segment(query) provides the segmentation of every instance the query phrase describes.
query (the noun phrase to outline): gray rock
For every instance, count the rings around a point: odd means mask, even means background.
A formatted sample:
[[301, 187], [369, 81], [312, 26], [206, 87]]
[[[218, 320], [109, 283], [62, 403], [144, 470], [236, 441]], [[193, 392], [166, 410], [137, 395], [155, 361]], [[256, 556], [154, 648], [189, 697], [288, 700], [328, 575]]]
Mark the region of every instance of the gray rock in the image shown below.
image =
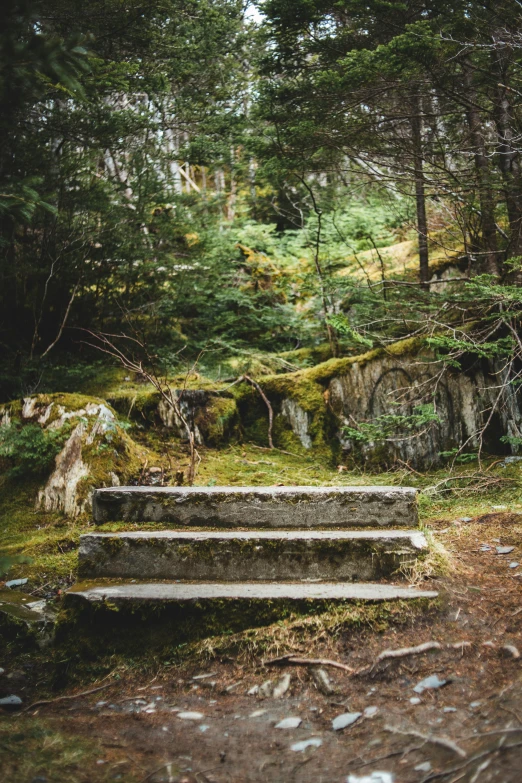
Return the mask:
[[189, 711], [185, 712], [181, 712], [177, 713], [177, 717], [184, 720], [198, 721], [204, 718], [204, 714], [199, 712], [193, 711]]
[[324, 741], [318, 737], [312, 737], [312, 738], [295, 743], [290, 746], [290, 749], [295, 752], [301, 752], [305, 750], [309, 747], [320, 747]]
[[378, 710], [378, 706], [370, 706], [365, 708], [363, 712], [363, 717], [368, 718], [372, 717], [377, 714]]
[[414, 697], [410, 698], [410, 703], [413, 705], [418, 705], [421, 703], [421, 699], [417, 697]]
[[257, 685], [252, 686], [247, 692], [247, 695], [254, 696], [258, 694], [259, 692], [259, 686]]
[[0, 708], [9, 709], [14, 709], [19, 708], [22, 704], [22, 699], [15, 695], [11, 695], [0, 699]]
[[436, 674], [427, 677], [418, 683], [413, 689], [415, 693], [422, 694], [425, 690], [432, 689], [437, 689], [447, 684], [447, 680], [441, 680]]
[[276, 724], [275, 728], [280, 729], [289, 729], [298, 728], [302, 722], [301, 718], [294, 717], [290, 717], [283, 720]]
[[332, 720], [332, 727], [334, 731], [338, 731], [344, 729], [353, 724], [362, 716], [362, 712], [354, 712], [352, 713], [345, 713], [338, 716]]
[[334, 693], [334, 689], [332, 685], [328, 674], [325, 669], [321, 668], [312, 667], [310, 671], [311, 676], [315, 683], [318, 690], [325, 695], [330, 695]]
[[496, 550], [498, 554], [508, 554], [513, 551], [515, 547], [513, 546], [498, 546], [497, 545]]
[[9, 588], [19, 587], [24, 585], [28, 582], [28, 578], [23, 578], [19, 579], [11, 580], [5, 582], [5, 586]]
[[285, 674], [278, 680], [273, 690], [272, 696], [276, 699], [280, 699], [286, 694], [289, 689], [291, 681], [291, 674]]
[[454, 707], [444, 707], [443, 710], [444, 713], [452, 713], [457, 712], [457, 709]]
[[426, 772], [430, 772], [432, 768], [430, 761], [426, 761], [415, 766], [414, 769], [415, 771]]
[[361, 776], [349, 774], [346, 779], [346, 783], [394, 783], [394, 777], [393, 773], [382, 771], [375, 771], [367, 775]]
[[259, 687], [258, 691], [258, 695], [262, 698], [267, 698], [271, 696], [273, 688], [272, 687], [272, 680], [267, 680]]
[[518, 567], [520, 565], [519, 562], [514, 561], [509, 564], [509, 568], [513, 569]]

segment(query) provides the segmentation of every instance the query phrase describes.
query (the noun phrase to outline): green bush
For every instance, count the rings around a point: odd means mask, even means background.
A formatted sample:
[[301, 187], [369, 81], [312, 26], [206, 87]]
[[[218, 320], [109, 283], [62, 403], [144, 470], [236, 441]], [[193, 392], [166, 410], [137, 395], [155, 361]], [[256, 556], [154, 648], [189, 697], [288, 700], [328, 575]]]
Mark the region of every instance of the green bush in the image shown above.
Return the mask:
[[41, 475], [48, 471], [52, 466], [54, 459], [61, 449], [67, 433], [63, 429], [57, 430], [43, 430], [38, 424], [29, 424], [20, 428], [13, 424], [0, 427], [0, 457], [7, 462], [7, 475], [14, 477], [19, 477], [23, 475]]

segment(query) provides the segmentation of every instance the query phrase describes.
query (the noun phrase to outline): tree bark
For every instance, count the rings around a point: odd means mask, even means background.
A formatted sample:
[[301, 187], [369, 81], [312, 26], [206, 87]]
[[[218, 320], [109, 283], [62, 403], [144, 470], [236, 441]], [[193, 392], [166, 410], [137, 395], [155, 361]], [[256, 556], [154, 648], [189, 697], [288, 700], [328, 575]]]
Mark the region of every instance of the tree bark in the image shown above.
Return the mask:
[[510, 239], [508, 251], [510, 257], [522, 255], [522, 194], [520, 188], [520, 162], [519, 153], [513, 144], [515, 135], [513, 113], [509, 96], [509, 55], [505, 52], [506, 46], [496, 42], [498, 47], [492, 54], [492, 65], [497, 81], [494, 105], [494, 116], [498, 139], [497, 156], [498, 163], [504, 183], [504, 194], [510, 229]]
[[421, 285], [427, 288], [429, 280], [428, 226], [426, 208], [424, 167], [422, 135], [423, 126], [422, 121], [422, 110], [420, 97], [417, 93], [412, 100], [412, 111], [410, 123], [412, 136], [415, 190], [419, 260], [419, 276]]
[[487, 156], [482, 122], [476, 102], [476, 94], [473, 84], [471, 68], [467, 65], [464, 69], [464, 85], [467, 91], [469, 103], [466, 113], [471, 142], [474, 153], [475, 168], [477, 175], [481, 216], [482, 241], [485, 253], [485, 265], [487, 272], [497, 277], [500, 277], [500, 263], [497, 239], [497, 231], [495, 217], [495, 202], [491, 182], [490, 162]]

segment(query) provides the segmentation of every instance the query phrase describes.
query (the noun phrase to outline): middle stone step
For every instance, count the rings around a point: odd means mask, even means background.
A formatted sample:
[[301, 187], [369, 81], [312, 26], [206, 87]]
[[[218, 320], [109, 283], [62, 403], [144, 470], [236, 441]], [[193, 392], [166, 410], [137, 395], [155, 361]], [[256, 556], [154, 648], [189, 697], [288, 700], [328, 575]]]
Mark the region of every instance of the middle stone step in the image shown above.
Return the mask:
[[390, 576], [404, 563], [413, 561], [429, 552], [425, 536], [419, 531], [398, 530], [374, 531], [308, 531], [234, 531], [220, 532], [158, 531], [152, 532], [94, 533], [80, 536], [79, 575], [82, 579], [105, 578], [166, 579], [218, 581], [288, 580], [367, 581]]

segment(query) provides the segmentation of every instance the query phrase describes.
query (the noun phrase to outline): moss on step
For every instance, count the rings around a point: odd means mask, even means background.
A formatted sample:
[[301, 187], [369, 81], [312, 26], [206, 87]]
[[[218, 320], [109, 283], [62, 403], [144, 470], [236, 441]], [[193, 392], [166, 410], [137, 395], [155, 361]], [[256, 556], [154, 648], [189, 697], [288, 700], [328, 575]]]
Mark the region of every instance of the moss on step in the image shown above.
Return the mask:
[[[123, 654], [133, 656], [153, 651], [168, 653], [170, 658], [176, 654], [176, 649], [203, 639], [221, 638], [266, 626], [279, 627], [308, 620], [315, 626], [319, 623], [336, 630], [367, 626], [378, 629], [384, 629], [389, 622], [412, 616], [412, 613], [432, 611], [439, 606], [439, 599], [417, 599], [415, 609], [402, 601], [371, 604], [360, 602], [317, 600], [288, 601], [284, 600], [248, 599], [196, 600], [188, 602], [167, 602], [153, 606], [139, 602], [127, 602], [123, 605], [108, 601], [90, 603], [80, 599], [68, 600], [68, 606], [61, 611], [56, 630], [57, 643], [64, 654], [82, 657], [95, 657], [101, 650], [105, 654]], [[141, 630], [137, 635], [136, 626]]]

